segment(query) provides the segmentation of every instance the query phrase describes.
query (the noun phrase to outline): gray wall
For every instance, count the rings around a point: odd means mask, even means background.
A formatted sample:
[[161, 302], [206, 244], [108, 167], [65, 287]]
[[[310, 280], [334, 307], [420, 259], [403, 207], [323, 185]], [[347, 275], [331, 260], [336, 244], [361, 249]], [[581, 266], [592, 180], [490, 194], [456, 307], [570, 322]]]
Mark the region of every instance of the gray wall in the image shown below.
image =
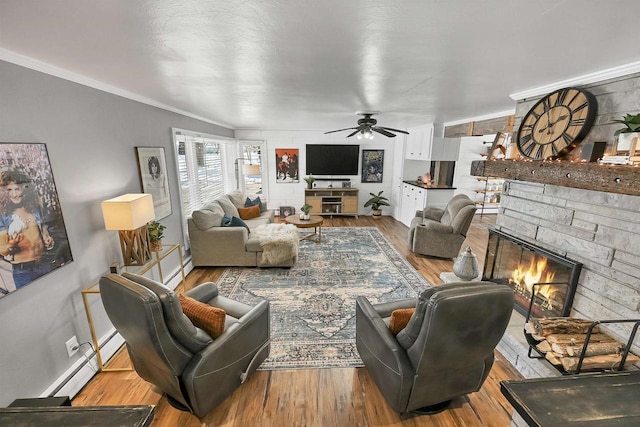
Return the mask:
[[[161, 222], [167, 226], [165, 242], [182, 242], [179, 200], [170, 128], [175, 127], [233, 138], [233, 131], [133, 101], [15, 65], [0, 61], [0, 142], [46, 143], [63, 213], [74, 261], [0, 300], [0, 406], [5, 406], [16, 398], [39, 396], [82, 356], [68, 357], [64, 342], [75, 334], [81, 343], [91, 339], [80, 291], [103, 275], [112, 261], [121, 259], [117, 233], [104, 230], [100, 201], [129, 192], [141, 192], [134, 146], [163, 146], [166, 153], [173, 214]], [[98, 336], [105, 334], [111, 327], [100, 308], [99, 298], [95, 297], [92, 304], [95, 309]], [[168, 264], [162, 270], [171, 271], [178, 266], [167, 259]]]

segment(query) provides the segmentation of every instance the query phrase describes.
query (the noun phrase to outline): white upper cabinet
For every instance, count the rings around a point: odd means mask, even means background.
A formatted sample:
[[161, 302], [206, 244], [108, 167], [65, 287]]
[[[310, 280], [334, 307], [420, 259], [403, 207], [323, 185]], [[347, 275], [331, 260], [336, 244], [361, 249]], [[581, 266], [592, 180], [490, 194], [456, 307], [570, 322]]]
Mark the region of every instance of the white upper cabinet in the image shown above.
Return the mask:
[[433, 123], [421, 126], [407, 129], [410, 135], [407, 135], [406, 142], [405, 158], [413, 160], [429, 160], [431, 155], [431, 149], [433, 138], [434, 128]]
[[407, 129], [411, 133], [406, 136], [406, 143], [405, 158], [410, 160], [441, 161], [448, 160], [455, 161], [458, 159], [460, 144], [459, 138], [434, 138], [434, 124], [428, 124], [423, 126]]

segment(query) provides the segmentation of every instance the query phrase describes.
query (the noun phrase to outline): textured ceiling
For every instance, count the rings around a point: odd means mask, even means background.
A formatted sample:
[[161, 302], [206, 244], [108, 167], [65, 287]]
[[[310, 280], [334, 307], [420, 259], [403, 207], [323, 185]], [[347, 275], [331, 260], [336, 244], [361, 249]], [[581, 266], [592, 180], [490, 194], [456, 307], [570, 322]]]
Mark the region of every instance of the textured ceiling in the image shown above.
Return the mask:
[[640, 60], [637, 37], [640, 2], [634, 0], [603, 1], [599, 0], [362, 0], [219, 1], [191, 0], [47, 0], [1, 0], [0, 5], [0, 49], [29, 57], [232, 128], [328, 130], [356, 125], [355, 111], [380, 111], [379, 125], [403, 128], [433, 122], [442, 123], [514, 109], [515, 104], [508, 94]]

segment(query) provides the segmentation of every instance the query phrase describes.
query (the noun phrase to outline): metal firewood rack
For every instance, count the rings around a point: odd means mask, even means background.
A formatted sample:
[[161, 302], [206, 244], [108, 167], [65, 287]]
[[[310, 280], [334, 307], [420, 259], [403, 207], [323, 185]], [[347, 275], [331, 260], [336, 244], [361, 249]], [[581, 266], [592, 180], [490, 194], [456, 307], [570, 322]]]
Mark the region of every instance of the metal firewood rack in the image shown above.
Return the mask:
[[[630, 323], [634, 323], [628, 340], [624, 348], [619, 366], [611, 371], [623, 371], [631, 346], [635, 338], [638, 329], [640, 325], [640, 319], [613, 319], [609, 320], [597, 320], [592, 322], [588, 328], [586, 336], [578, 362], [575, 373], [566, 372], [561, 366], [551, 365], [564, 375], [573, 374], [580, 374], [584, 359], [594, 328], [601, 324]], [[525, 326], [529, 321], [531, 316], [536, 295], [537, 288], [541, 286], [550, 285], [563, 285], [568, 287], [569, 283], [559, 282], [551, 282], [547, 283], [537, 283], [532, 286], [532, 293], [525, 321]], [[523, 331], [529, 345], [528, 356], [530, 358], [545, 359], [545, 354], [536, 348], [537, 341], [525, 329]], [[533, 352], [537, 353], [537, 356], [531, 353]], [[603, 372], [608, 370], [600, 370]]]

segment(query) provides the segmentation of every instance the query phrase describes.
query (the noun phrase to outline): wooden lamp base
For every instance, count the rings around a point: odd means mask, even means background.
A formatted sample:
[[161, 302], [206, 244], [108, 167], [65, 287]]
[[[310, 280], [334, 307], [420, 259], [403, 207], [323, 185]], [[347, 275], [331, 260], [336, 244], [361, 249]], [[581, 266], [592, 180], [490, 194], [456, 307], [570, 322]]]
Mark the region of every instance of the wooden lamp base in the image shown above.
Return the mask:
[[119, 234], [124, 264], [126, 266], [139, 266], [143, 265], [151, 259], [151, 255], [149, 245], [148, 234], [146, 225], [134, 230], [120, 230]]

